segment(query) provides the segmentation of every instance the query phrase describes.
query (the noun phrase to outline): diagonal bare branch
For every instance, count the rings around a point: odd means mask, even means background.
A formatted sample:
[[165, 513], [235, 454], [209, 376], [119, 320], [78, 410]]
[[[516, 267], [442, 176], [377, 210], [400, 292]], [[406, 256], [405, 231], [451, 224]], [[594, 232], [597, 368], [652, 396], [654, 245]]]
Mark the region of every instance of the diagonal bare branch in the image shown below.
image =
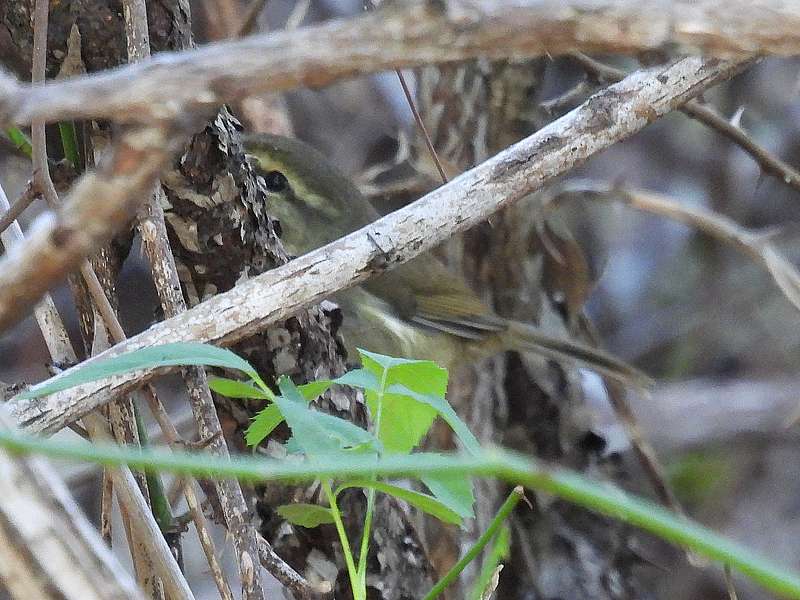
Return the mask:
[[[483, 221], [493, 213], [537, 189], [611, 145], [631, 135], [709, 87], [739, 72], [748, 62], [733, 63], [687, 58], [668, 67], [640, 71], [589, 98], [582, 106], [416, 202], [344, 238], [244, 283], [160, 324], [90, 360], [94, 361], [130, 350], [175, 341], [190, 340], [232, 344], [281, 319], [285, 319], [304, 306], [415, 257], [453, 235]], [[152, 377], [153, 373], [135, 373], [85, 385], [36, 400], [12, 399], [10, 409], [22, 427], [34, 431], [53, 432], [91, 410]]]

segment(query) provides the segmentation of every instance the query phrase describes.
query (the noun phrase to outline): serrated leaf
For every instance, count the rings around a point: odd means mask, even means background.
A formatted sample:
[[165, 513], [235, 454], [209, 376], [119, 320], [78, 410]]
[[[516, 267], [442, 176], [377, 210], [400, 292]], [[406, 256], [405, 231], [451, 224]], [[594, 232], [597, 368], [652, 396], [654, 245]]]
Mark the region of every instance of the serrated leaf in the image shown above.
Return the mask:
[[312, 382], [298, 386], [298, 389], [307, 402], [313, 401], [324, 393], [334, 382], [333, 380], [327, 379]]
[[278, 406], [274, 404], [270, 404], [257, 413], [252, 420], [245, 433], [245, 439], [247, 444], [252, 447], [260, 444], [284, 419], [284, 418]]
[[278, 383], [282, 395], [275, 398], [274, 402], [286, 420], [298, 445], [308, 456], [323, 456], [349, 448], [357, 447], [369, 443], [377, 452], [379, 444], [372, 434], [348, 421], [311, 409], [305, 399], [295, 385], [287, 377], [282, 377]]
[[436, 499], [465, 519], [474, 517], [473, 507], [475, 500], [471, 481], [469, 477], [462, 475], [436, 474], [438, 475], [427, 475], [421, 478]]
[[259, 377], [249, 363], [229, 350], [206, 344], [187, 342], [180, 342], [140, 349], [78, 368], [74, 371], [59, 375], [22, 393], [19, 397], [27, 399], [36, 398], [82, 384], [133, 371], [169, 366], [193, 365], [223, 367], [242, 371], [254, 378]]
[[314, 504], [296, 503], [283, 505], [277, 507], [276, 512], [282, 517], [291, 523], [297, 525], [307, 528], [314, 528], [322, 524], [334, 523], [333, 515], [330, 508]]
[[208, 380], [209, 387], [214, 391], [227, 397], [232, 398], [263, 399], [268, 400], [272, 397], [256, 386], [245, 382], [227, 378], [215, 377], [210, 377]]
[[337, 496], [340, 491], [349, 488], [371, 488], [375, 490], [395, 497], [424, 512], [433, 516], [443, 522], [461, 526], [463, 521], [461, 516], [433, 496], [384, 482], [365, 479], [343, 482], [336, 491]]
[[357, 350], [361, 358], [362, 363], [366, 360], [379, 366], [383, 369], [390, 369], [396, 366], [422, 362], [432, 362], [430, 361], [422, 361], [388, 356], [368, 351], [359, 347]]

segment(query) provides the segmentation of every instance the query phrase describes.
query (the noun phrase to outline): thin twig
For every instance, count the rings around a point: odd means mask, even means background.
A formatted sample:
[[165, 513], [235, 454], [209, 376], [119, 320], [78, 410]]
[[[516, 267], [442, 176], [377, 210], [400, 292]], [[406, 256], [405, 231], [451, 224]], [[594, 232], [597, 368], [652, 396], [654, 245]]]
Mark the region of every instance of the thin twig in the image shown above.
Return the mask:
[[[195, 479], [190, 476], [184, 476], [180, 478], [181, 486], [205, 556], [213, 577], [221, 596], [225, 600], [233, 600], [233, 595], [217, 557], [214, 543], [209, 531], [202, 508], [194, 488]], [[152, 386], [147, 386], [144, 394], [149, 406], [150, 410], [160, 427], [170, 448], [174, 449], [180, 449], [180, 436], [163, 405], [153, 391]]]
[[0, 219], [0, 233], [4, 232], [9, 226], [16, 221], [19, 217], [37, 197], [32, 181], [26, 185], [25, 189], [21, 195], [6, 211]]
[[413, 98], [401, 70], [397, 68], [396, 73], [398, 77], [406, 99], [414, 118], [414, 119], [422, 134], [428, 151], [438, 171], [443, 183], [447, 183], [448, 179], [423, 120], [420, 115]]
[[729, 598], [729, 600], [738, 600], [738, 595], [736, 591], [734, 583], [730, 565], [726, 563], [723, 569], [726, 588]]
[[[58, 363], [71, 365], [77, 363], [77, 358], [60, 315], [50, 294], [46, 294], [42, 300], [34, 309], [34, 314], [43, 336], [51, 358]], [[13, 247], [24, 239], [23, 233], [17, 221], [12, 221], [7, 229], [0, 233], [6, 252], [10, 252]], [[9, 210], [9, 204], [4, 190], [0, 184], [0, 210]]]
[[255, 30], [258, 23], [258, 18], [265, 8], [269, 0], [253, 0], [247, 9], [247, 11], [242, 21], [236, 37], [244, 37], [250, 34]]
[[635, 454], [646, 475], [654, 489], [659, 500], [663, 505], [681, 515], [685, 515], [685, 511], [678, 500], [667, 479], [665, 470], [652, 446], [643, 434], [637, 418], [627, 399], [627, 390], [616, 382], [612, 381], [607, 381], [609, 401], [617, 417], [622, 422]]
[[685, 206], [664, 195], [642, 190], [628, 189], [619, 189], [583, 182], [575, 182], [564, 192], [571, 193], [579, 190], [578, 195], [582, 198], [620, 201], [635, 209], [669, 218], [695, 228], [736, 248], [756, 261], [770, 276], [778, 288], [795, 308], [800, 309], [800, 271], [770, 242], [768, 237], [740, 226], [731, 220], [712, 211], [694, 206]]
[[271, 545], [259, 534], [257, 538], [260, 563], [284, 585], [299, 600], [325, 600], [333, 598], [333, 590], [330, 582], [321, 582], [317, 584], [311, 584], [277, 555]]
[[592, 85], [584, 78], [564, 92], [558, 96], [549, 100], [541, 102], [539, 105], [547, 114], [555, 115], [562, 111], [570, 108], [581, 102], [594, 91], [595, 86]]
[[[134, 479], [130, 468], [118, 468], [111, 472], [117, 497], [121, 505], [125, 506], [129, 513], [133, 537], [146, 548], [149, 555], [154, 558], [152, 564], [161, 580], [170, 600], [194, 600], [194, 597], [167, 544], [153, 517], [151, 510]], [[93, 440], [107, 444], [115, 441], [108, 430], [106, 421], [96, 412], [84, 418], [84, 423]], [[163, 561], [154, 557], [169, 556], [171, 561]], [[152, 593], [152, 588], [147, 591]]]
[[[711, 108], [695, 100], [691, 100], [680, 108], [681, 112], [702, 123], [726, 137], [752, 157], [764, 173], [771, 174], [797, 191], [800, 191], [800, 173], [790, 165], [768, 151], [756, 142], [740, 128], [736, 126], [718, 114]], [[596, 77], [605, 81], [614, 82], [618, 81], [625, 77], [626, 73], [578, 52], [569, 54], [586, 70]]]

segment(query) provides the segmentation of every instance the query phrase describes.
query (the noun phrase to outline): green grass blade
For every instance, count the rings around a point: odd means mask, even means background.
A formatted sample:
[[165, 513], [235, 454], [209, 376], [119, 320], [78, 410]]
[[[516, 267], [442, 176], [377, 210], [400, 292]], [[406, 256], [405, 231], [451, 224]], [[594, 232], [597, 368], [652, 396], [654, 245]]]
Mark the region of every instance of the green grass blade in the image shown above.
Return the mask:
[[132, 371], [169, 366], [199, 365], [221, 367], [242, 371], [256, 379], [258, 375], [249, 363], [229, 350], [206, 344], [187, 342], [181, 342], [144, 348], [116, 356], [100, 361], [92, 362], [68, 374], [58, 375], [21, 393], [19, 397], [25, 399], [36, 398], [85, 383]]
[[651, 502], [632, 496], [608, 483], [593, 481], [574, 472], [549, 466], [513, 452], [487, 449], [480, 456], [444, 455], [429, 453], [390, 456], [376, 460], [374, 456], [353, 455], [315, 458], [300, 462], [245, 458], [225, 460], [203, 455], [146, 450], [139, 451], [111, 446], [95, 446], [38, 439], [10, 431], [0, 431], [0, 445], [15, 452], [33, 452], [57, 458], [88, 461], [109, 466], [128, 464], [134, 468], [159, 470], [210, 478], [236, 478], [246, 481], [296, 481], [333, 478], [420, 476], [426, 474], [447, 473], [496, 478], [555, 495], [584, 507], [636, 526], [706, 557], [730, 566], [777, 594], [800, 600], [800, 574], [761, 555], [695, 522], [677, 515]]

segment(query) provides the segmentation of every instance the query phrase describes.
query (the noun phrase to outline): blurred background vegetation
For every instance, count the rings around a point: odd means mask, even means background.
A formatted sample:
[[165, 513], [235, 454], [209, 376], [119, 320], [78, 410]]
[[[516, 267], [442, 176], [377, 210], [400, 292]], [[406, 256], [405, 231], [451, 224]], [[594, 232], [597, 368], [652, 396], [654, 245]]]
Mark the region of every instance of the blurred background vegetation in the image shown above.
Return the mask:
[[[800, 316], [762, 269], [742, 253], [685, 226], [617, 204], [581, 199], [568, 202], [550, 217], [573, 236], [588, 263], [586, 285], [593, 289], [585, 307], [608, 350], [646, 370], [660, 382], [651, 397], [631, 397], [644, 433], [664, 461], [677, 494], [695, 518], [795, 568], [800, 566], [800, 451], [797, 418], [800, 413]], [[768, 237], [795, 265], [800, 258], [800, 192], [762, 171], [737, 145], [682, 114], [672, 113], [634, 137], [605, 151], [565, 179], [574, 184], [587, 181], [658, 192], [681, 204], [708, 208]], [[355, 178], [391, 154], [400, 131], [413, 131], [413, 120], [394, 73], [335, 84], [322, 91], [298, 90], [284, 98], [295, 134], [318, 147]], [[718, 86], [702, 100], [736, 123], [759, 144], [792, 165], [800, 165], [800, 60], [765, 59], [729, 83]], [[0, 379], [7, 382], [39, 380], [47, 375], [47, 352], [32, 318], [0, 337]], [[664, 576], [654, 578], [664, 598], [727, 598], [720, 576], [645, 547], [642, 559], [664, 570]], [[587, 97], [576, 92], [574, 100], [561, 103], [588, 78], [575, 59], [556, 58], [547, 61], [545, 76], [533, 100], [539, 124], [558, 117]], [[157, 319], [157, 300], [138, 249], [134, 246], [119, 283], [123, 325], [131, 335]], [[304, 24], [363, 10], [361, 1], [317, 0], [300, 9], [290, 0], [272, 0], [259, 19], [259, 30], [284, 28], [290, 18]], [[192, 0], [193, 23], [197, 43], [231, 36], [245, 7], [236, 0]], [[622, 451], [621, 460], [629, 460], [625, 437], [599, 384], [585, 373], [596, 431], [607, 441], [606, 452]], [[21, 194], [30, 174], [30, 162], [5, 144], [0, 147], [0, 180], [11, 199]], [[78, 340], [76, 315], [66, 286], [54, 295]], [[634, 70], [640, 63], [617, 57], [597, 57], [621, 69]], [[271, 116], [259, 107], [238, 113], [252, 124]], [[737, 580], [740, 598], [764, 598], [766, 594]], [[23, 218], [25, 228], [42, 208], [38, 202]]]

